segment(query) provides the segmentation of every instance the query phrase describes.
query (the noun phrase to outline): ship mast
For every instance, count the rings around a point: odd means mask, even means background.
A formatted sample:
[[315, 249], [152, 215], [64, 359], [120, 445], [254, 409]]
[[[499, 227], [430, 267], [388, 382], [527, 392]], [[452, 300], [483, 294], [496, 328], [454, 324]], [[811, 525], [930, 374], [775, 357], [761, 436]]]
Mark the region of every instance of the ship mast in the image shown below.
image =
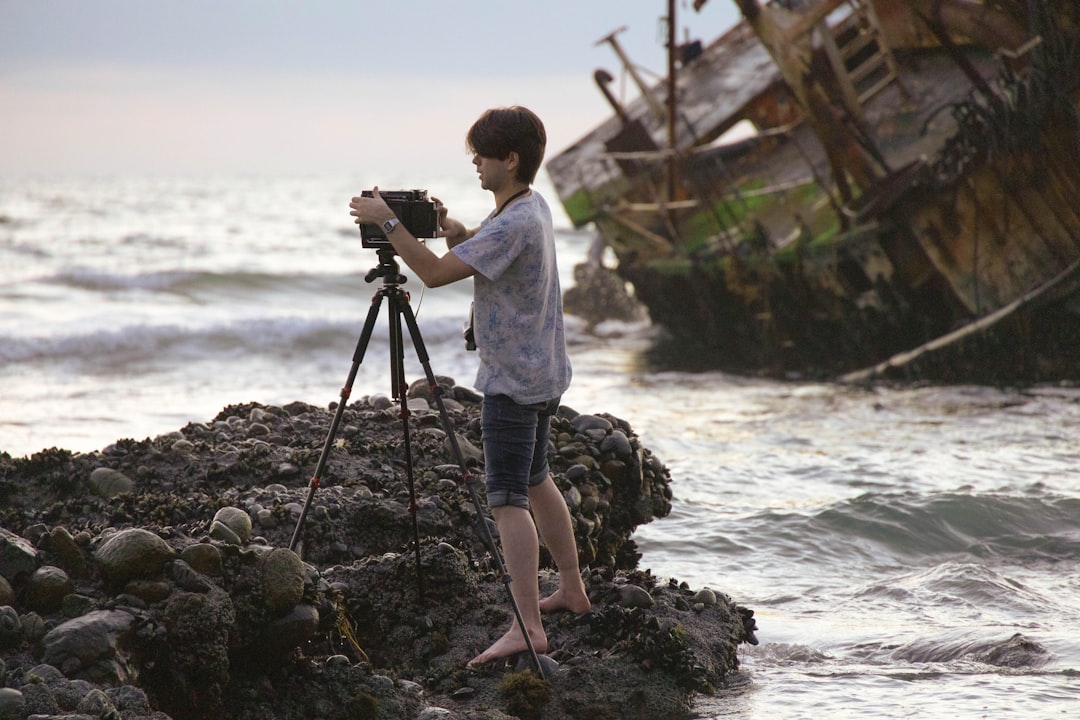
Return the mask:
[[676, 77], [676, 14], [675, 0], [668, 0], [667, 31], [667, 54], [668, 58], [667, 79], [667, 131], [669, 152], [667, 174], [667, 201], [671, 202], [676, 199], [677, 189], [677, 169], [678, 171], [676, 122], [677, 114]]

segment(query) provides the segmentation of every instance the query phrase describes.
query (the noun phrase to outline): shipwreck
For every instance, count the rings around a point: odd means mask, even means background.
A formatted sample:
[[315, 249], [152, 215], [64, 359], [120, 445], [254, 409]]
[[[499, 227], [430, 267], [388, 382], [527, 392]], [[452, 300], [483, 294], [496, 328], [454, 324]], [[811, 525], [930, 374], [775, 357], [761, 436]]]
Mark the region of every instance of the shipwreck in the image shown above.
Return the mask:
[[569, 218], [578, 228], [592, 224], [616, 261], [612, 268], [669, 336], [666, 344], [699, 366], [767, 376], [865, 379], [885, 376], [999, 383], [1077, 379], [1080, 375], [1080, 10], [1074, 0], [787, 0], [736, 0], [742, 19], [710, 43], [676, 40], [675, 2], [667, 3], [667, 76], [649, 84], [620, 45], [617, 31], [599, 41], [612, 47], [639, 94], [628, 101], [616, 97], [612, 73], [598, 69], [593, 78], [612, 107], [612, 116], [548, 162], [546, 168]]

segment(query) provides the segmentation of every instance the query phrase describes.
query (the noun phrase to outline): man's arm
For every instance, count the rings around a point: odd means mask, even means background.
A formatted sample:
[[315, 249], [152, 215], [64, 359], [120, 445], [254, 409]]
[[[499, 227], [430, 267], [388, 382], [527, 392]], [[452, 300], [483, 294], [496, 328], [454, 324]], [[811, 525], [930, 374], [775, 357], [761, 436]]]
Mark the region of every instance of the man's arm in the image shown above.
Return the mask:
[[[472, 276], [475, 270], [451, 252], [439, 257], [410, 233], [400, 222], [386, 237], [405, 263], [427, 287], [436, 288]], [[351, 213], [358, 223], [379, 225], [396, 216], [382, 198], [376, 186], [371, 197], [354, 197], [350, 203]], [[444, 228], [440, 235], [446, 237], [448, 246], [452, 247], [463, 242], [476, 233], [466, 229], [461, 222], [445, 218], [445, 208], [439, 214], [451, 228]]]

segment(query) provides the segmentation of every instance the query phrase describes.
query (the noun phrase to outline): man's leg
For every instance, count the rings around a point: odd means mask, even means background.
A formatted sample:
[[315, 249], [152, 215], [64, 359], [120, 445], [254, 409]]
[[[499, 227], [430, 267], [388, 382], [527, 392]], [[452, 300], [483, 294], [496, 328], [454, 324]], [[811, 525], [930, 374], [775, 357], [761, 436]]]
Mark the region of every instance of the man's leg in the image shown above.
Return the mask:
[[544, 481], [529, 488], [529, 498], [535, 523], [559, 571], [559, 587], [556, 592], [539, 602], [539, 609], [545, 611], [566, 609], [580, 614], [590, 611], [591, 605], [580, 572], [577, 547], [570, 514], [564, 498], [549, 474]]
[[[540, 617], [539, 598], [537, 579], [539, 550], [536, 529], [528, 509], [507, 505], [493, 508], [492, 513], [499, 531], [506, 569], [511, 578], [510, 590], [523, 620], [534, 650], [538, 653], [547, 651], [547, 640]], [[474, 658], [470, 663], [481, 663], [516, 654], [529, 649], [516, 617], [509, 630], [486, 650]]]

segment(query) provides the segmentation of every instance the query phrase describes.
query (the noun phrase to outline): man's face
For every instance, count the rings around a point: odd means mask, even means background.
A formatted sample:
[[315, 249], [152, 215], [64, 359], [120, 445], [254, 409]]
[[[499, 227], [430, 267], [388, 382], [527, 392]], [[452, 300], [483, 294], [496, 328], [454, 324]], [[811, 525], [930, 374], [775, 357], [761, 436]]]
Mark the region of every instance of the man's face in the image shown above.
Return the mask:
[[497, 192], [513, 181], [513, 173], [510, 166], [514, 157], [512, 152], [508, 158], [500, 160], [475, 154], [473, 158], [473, 163], [477, 170], [483, 189], [493, 192]]

